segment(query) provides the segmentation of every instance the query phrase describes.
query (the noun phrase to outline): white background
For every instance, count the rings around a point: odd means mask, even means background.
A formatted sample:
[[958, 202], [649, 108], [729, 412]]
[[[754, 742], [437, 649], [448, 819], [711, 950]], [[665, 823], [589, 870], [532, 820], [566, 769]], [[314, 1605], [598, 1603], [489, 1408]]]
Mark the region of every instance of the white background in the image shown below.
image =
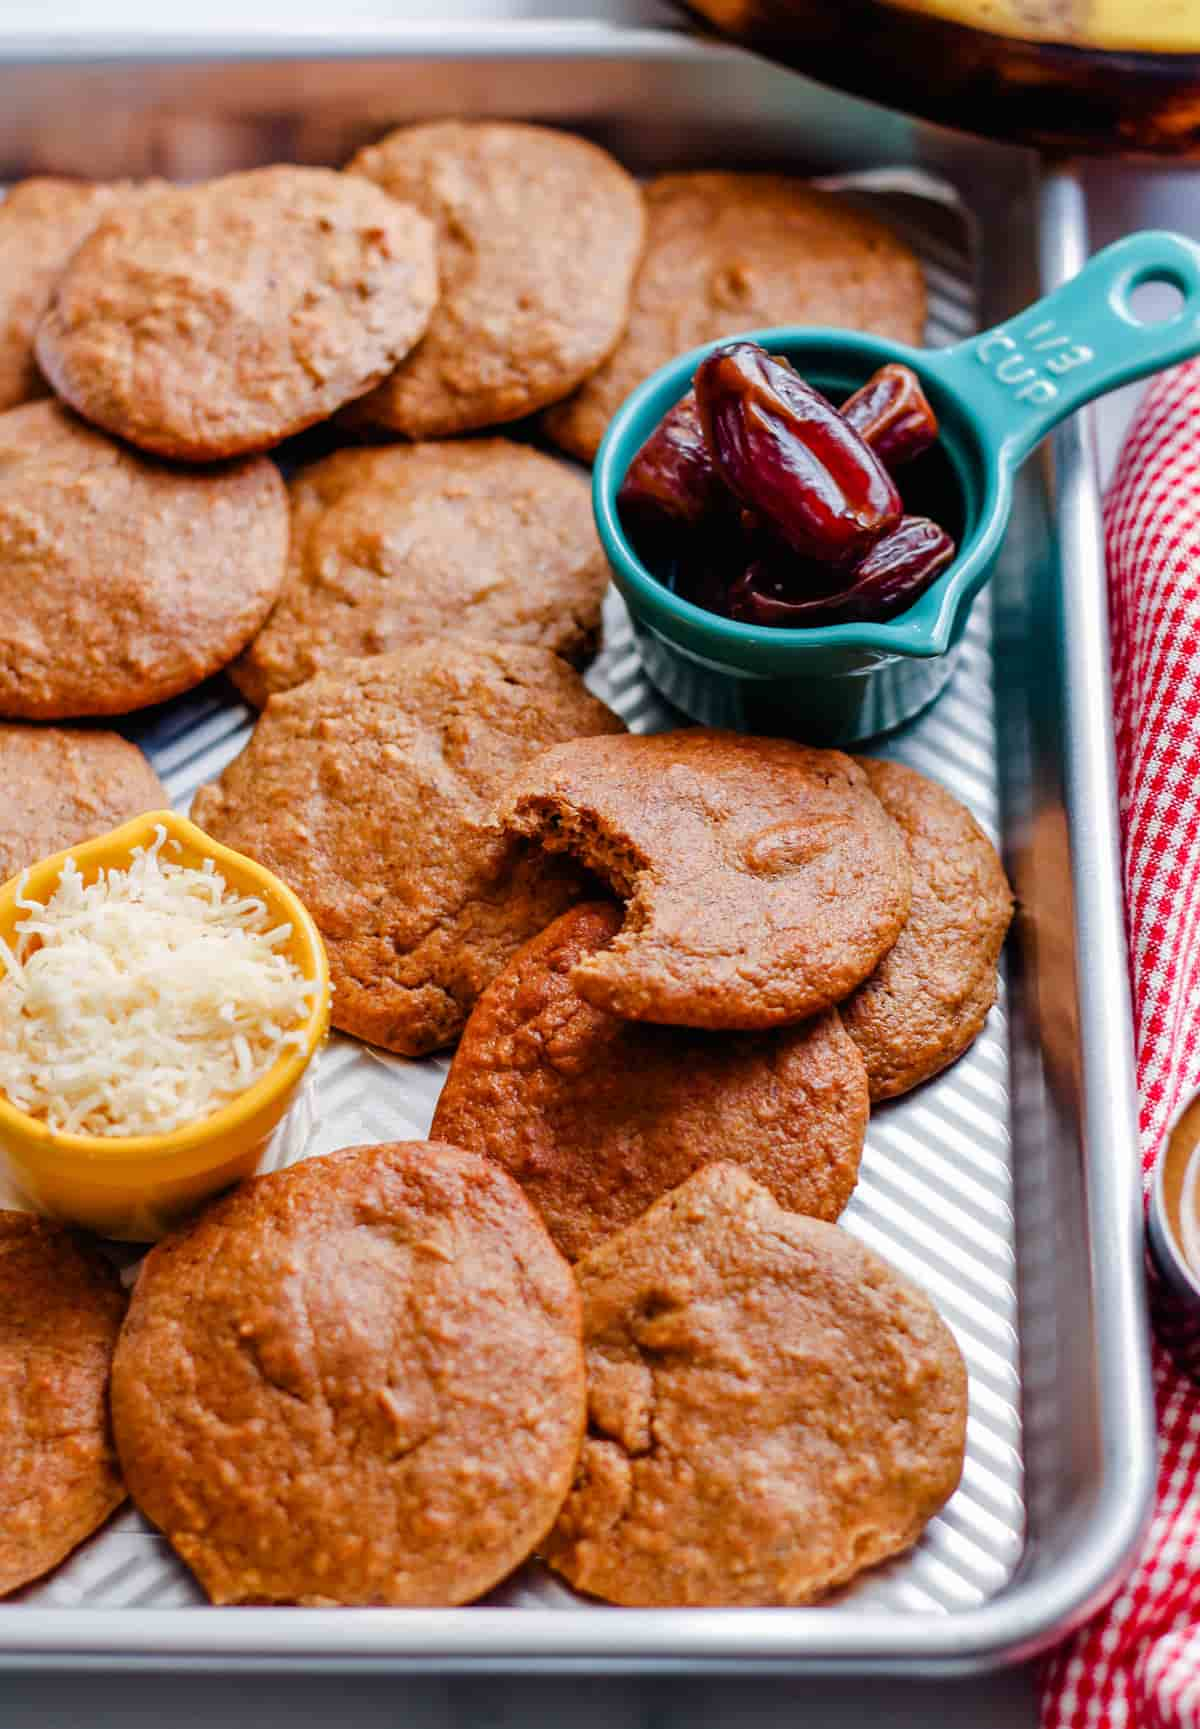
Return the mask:
[[[819, 1729], [1034, 1729], [1037, 1715], [1034, 1676], [1029, 1668], [961, 1682], [884, 1679], [878, 1681], [740, 1680], [464, 1679], [162, 1675], [0, 1675], [0, 1729], [428, 1729], [779, 1729], [789, 1724]], [[486, 16], [545, 15], [582, 19], [597, 13], [646, 21], [651, 0], [533, 0], [394, 0], [335, 0], [207, 0], [203, 29], [214, 34], [233, 21], [296, 31], [336, 27], [346, 34], [401, 17], [446, 21]], [[1088, 171], [1094, 245], [1139, 226], [1171, 226], [1200, 237], [1200, 173], [1098, 168]], [[81, 0], [49, 7], [46, 0], [0, 0], [0, 54], [5, 35], [85, 32], [90, 27], [170, 30], [170, 6], [141, 0]], [[1107, 400], [1096, 413], [1102, 467], [1108, 472], [1137, 394], [1136, 387]]]

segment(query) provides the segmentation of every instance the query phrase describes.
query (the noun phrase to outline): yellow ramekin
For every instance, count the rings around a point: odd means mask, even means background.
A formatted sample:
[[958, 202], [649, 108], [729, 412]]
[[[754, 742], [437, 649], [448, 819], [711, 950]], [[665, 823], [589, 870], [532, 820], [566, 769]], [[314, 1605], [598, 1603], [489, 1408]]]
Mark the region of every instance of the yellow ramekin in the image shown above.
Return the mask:
[[[200, 1202], [257, 1169], [271, 1135], [287, 1113], [328, 1030], [330, 1005], [328, 961], [320, 934], [301, 900], [269, 870], [212, 840], [194, 824], [169, 810], [140, 816], [100, 838], [52, 856], [24, 873], [26, 897], [45, 902], [54, 891], [66, 859], [73, 858], [86, 883], [94, 882], [102, 868], [128, 868], [134, 847], [151, 845], [160, 826], [177, 845], [167, 857], [195, 869], [210, 858], [233, 890], [259, 896], [293, 931], [284, 951], [318, 987], [304, 1027], [304, 1045], [289, 1048], [260, 1080], [216, 1112], [162, 1135], [118, 1137], [54, 1133], [42, 1122], [17, 1109], [0, 1093], [0, 1154], [21, 1194], [39, 1211], [110, 1238], [148, 1242], [162, 1235]], [[21, 912], [16, 904], [20, 875], [0, 888], [0, 934], [11, 946]]]

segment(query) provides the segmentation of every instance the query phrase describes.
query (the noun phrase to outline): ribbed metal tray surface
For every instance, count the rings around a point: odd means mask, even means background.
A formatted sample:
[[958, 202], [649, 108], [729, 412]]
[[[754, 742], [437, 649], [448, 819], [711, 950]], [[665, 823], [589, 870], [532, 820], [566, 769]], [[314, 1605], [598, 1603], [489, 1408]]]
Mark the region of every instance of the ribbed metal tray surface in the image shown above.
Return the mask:
[[[916, 1614], [945, 1614], [979, 1605], [1006, 1585], [1023, 1550], [1024, 1511], [1005, 992], [971, 1052], [948, 1072], [910, 1097], [877, 1108], [870, 1125], [861, 1176], [842, 1223], [926, 1289], [957, 1336], [971, 1376], [967, 1456], [961, 1487], [910, 1555], [866, 1576], [824, 1612], [852, 1616], [866, 1607]], [[334, 1035], [323, 1055], [313, 1084], [272, 1148], [272, 1166], [353, 1144], [424, 1136], [448, 1065], [444, 1057], [411, 1062]], [[987, 594], [977, 603], [951, 683], [927, 715], [878, 749], [945, 783], [1000, 843], [990, 606]], [[203, 1597], [162, 1538], [128, 1507], [94, 1539], [22, 1600], [48, 1607], [187, 1607]], [[947, 220], [946, 198], [918, 175], [899, 170], [839, 180], [904, 231], [922, 258], [930, 290], [929, 343], [960, 340], [976, 326], [965, 220]], [[253, 718], [223, 679], [124, 728], [146, 750], [179, 809], [243, 747]], [[587, 682], [637, 732], [681, 724], [643, 677], [623, 605], [611, 589], [606, 600], [604, 646]], [[491, 1605], [548, 1607], [585, 1614], [597, 1611], [533, 1562], [489, 1598]]]

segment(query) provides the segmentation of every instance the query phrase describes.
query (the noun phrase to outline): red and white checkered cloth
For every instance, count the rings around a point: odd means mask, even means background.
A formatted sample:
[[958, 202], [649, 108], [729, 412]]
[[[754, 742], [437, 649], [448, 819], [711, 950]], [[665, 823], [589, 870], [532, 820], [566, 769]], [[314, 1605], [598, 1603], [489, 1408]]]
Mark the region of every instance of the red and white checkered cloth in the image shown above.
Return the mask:
[[[1185, 1092], [1200, 1084], [1200, 362], [1192, 362], [1154, 381], [1127, 437], [1105, 506], [1112, 630], [1117, 756], [1124, 844], [1124, 882], [1137, 1042], [1141, 1157], [1145, 1184], [1172, 1113]], [[1044, 1669], [1044, 1729], [1200, 1729], [1200, 1389], [1184, 1376], [1155, 1341], [1154, 1374], [1161, 1451], [1154, 1521], [1133, 1573], [1111, 1605], [1049, 1659]]]

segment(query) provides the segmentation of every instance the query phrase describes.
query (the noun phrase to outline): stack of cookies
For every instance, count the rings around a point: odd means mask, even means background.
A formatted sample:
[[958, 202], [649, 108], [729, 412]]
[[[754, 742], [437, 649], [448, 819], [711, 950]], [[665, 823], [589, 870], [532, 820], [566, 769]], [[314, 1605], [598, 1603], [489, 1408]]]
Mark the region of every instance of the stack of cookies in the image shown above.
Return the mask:
[[[346, 993], [341, 1013], [362, 1035], [427, 1046], [459, 1038], [428, 1142], [351, 1149], [250, 1182], [149, 1254], [118, 1338], [109, 1285], [94, 1273], [89, 1302], [70, 1294], [86, 1357], [66, 1382], [52, 1337], [29, 1336], [21, 1315], [42, 1286], [23, 1265], [0, 1318], [0, 1351], [49, 1408], [18, 1406], [27, 1457], [52, 1452], [59, 1401], [87, 1403], [87, 1469], [72, 1477], [69, 1506], [43, 1502], [20, 1582], [105, 1516], [120, 1491], [102, 1408], [110, 1354], [115, 1448], [127, 1488], [217, 1602], [455, 1604], [479, 1598], [534, 1552], [582, 1592], [627, 1605], [805, 1604], [911, 1545], [957, 1485], [965, 1448], [967, 1376], [954, 1339], [923, 1294], [835, 1223], [854, 1187], [870, 1105], [930, 1077], [971, 1043], [989, 1009], [1012, 898], [994, 849], [965, 809], [911, 769], [701, 728], [634, 738], [529, 650], [447, 642], [352, 664], [272, 702], [247, 751], [201, 801], [211, 828], [263, 820], [237, 840], [304, 882]], [[73, 1254], [53, 1231], [12, 1223], [25, 1257]]]
[[533, 440], [588, 461], [626, 391], [681, 348], [775, 322], [836, 323], [919, 341], [925, 294], [915, 259], [876, 221], [801, 182], [770, 174], [670, 174], [643, 188], [595, 145], [542, 127], [453, 121], [402, 129], [356, 157], [345, 173], [278, 166], [189, 187], [25, 185], [0, 207], [0, 876], [164, 800], [135, 748], [90, 723], [175, 697], [222, 668], [261, 715], [245, 752], [195, 798], [196, 822], [281, 875], [307, 902], [330, 951], [336, 1027], [409, 1059], [455, 1049], [429, 1141], [347, 1149], [247, 1183], [147, 1256], [129, 1308], [98, 1251], [24, 1215], [0, 1215], [0, 1362], [5, 1436], [0, 1593], [35, 1578], [101, 1522], [127, 1489], [219, 1603], [459, 1604], [476, 1600], [536, 1553], [583, 1593], [624, 1604], [805, 1604], [912, 1544], [958, 1483], [965, 1443], [966, 1374], [954, 1340], [925, 1297], [836, 1223], [855, 1186], [871, 1105], [925, 1081], [967, 1049], [990, 1009], [1012, 899], [995, 851], [965, 808], [909, 768], [700, 728], [635, 738], [583, 685], [607, 579], [583, 473]]
[[[880, 222], [802, 181], [765, 173], [664, 175], [643, 188], [603, 149], [565, 132], [514, 123], [448, 121], [403, 128], [356, 156], [345, 172], [276, 165], [189, 187], [29, 180], [0, 200], [0, 721], [45, 723], [122, 716], [185, 693], [223, 667], [256, 706], [347, 658], [390, 651], [449, 631], [545, 649], [582, 666], [597, 645], [606, 572], [582, 473], [529, 443], [530, 433], [589, 461], [611, 413], [639, 377], [696, 341], [789, 320], [844, 324], [919, 342], [926, 297], [918, 261]], [[0, 874], [164, 801], [142, 763], [91, 724], [27, 748], [24, 725], [0, 733]], [[294, 436], [318, 426], [321, 445], [392, 440], [380, 448], [343, 448], [319, 462]], [[520, 439], [478, 435], [519, 422]], [[65, 789], [52, 771], [56, 761], [72, 765]], [[104, 795], [86, 792], [90, 768]]]

